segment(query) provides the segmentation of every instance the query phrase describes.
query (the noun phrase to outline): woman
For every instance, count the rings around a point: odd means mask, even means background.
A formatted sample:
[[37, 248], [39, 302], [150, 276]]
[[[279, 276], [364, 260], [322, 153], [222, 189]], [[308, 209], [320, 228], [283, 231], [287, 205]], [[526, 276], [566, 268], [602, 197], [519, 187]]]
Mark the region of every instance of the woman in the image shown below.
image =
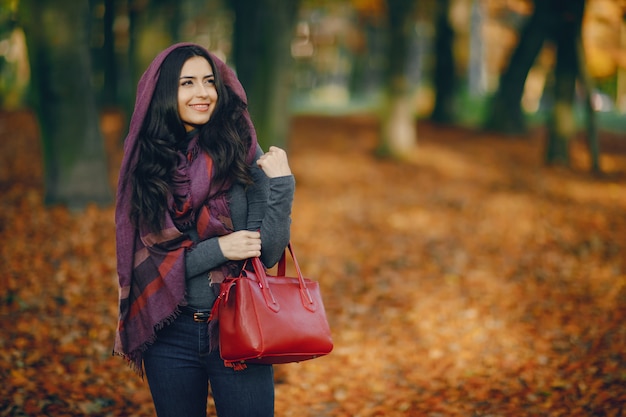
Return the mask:
[[215, 323], [208, 320], [219, 284], [225, 277], [238, 275], [244, 259], [259, 256], [268, 268], [278, 261], [289, 241], [290, 218], [295, 182], [284, 151], [273, 146], [265, 155], [258, 146], [254, 129], [247, 110], [245, 92], [231, 69], [201, 46], [184, 43], [171, 46], [157, 56], [139, 80], [135, 107], [125, 145], [117, 192], [116, 227], [118, 274], [120, 289], [120, 312], [114, 352], [126, 358], [136, 371], [146, 375], [158, 416], [205, 416], [209, 384], [219, 417], [244, 416], [273, 416], [274, 398], [273, 371], [270, 365], [250, 365], [244, 370], [232, 370], [220, 358]]

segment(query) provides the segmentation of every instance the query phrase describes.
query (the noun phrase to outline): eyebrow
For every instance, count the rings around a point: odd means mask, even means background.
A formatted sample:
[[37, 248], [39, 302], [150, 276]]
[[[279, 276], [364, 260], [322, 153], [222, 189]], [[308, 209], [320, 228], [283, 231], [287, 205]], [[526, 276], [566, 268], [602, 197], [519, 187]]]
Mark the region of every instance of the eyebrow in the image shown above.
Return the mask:
[[[182, 80], [183, 79], [194, 79], [198, 77], [193, 76], [182, 76], [178, 79]], [[214, 78], [214, 74], [210, 74], [203, 76], [202, 79], [209, 78]]]

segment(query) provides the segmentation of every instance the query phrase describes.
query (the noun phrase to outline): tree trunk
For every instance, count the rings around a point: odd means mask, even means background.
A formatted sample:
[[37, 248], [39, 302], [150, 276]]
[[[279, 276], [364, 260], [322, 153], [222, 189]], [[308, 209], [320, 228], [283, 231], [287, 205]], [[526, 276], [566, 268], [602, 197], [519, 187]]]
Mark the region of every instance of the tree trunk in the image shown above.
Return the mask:
[[126, 0], [122, 2], [124, 11], [128, 19], [128, 27], [127, 38], [125, 48], [119, 55], [118, 61], [118, 80], [119, 90], [118, 97], [119, 101], [122, 105], [126, 120], [130, 120], [134, 108], [137, 83], [141, 75], [140, 68], [145, 68], [139, 64], [138, 43], [138, 17], [141, 13], [140, 0]]
[[103, 47], [102, 55], [104, 59], [103, 65], [104, 79], [103, 104], [109, 106], [119, 105], [118, 92], [118, 67], [117, 56], [115, 50], [115, 36], [113, 28], [116, 14], [116, 7], [115, 9], [116, 0], [104, 0], [104, 6], [105, 10], [103, 20]]
[[90, 56], [87, 33], [88, 9], [88, 0], [23, 0], [20, 4], [21, 17], [26, 36], [30, 63], [35, 112], [38, 118], [42, 142], [45, 178], [45, 204], [65, 204], [74, 208], [81, 208], [91, 202], [106, 204], [112, 201], [112, 193], [108, 181], [106, 157], [94, 92], [92, 86]]
[[115, 4], [118, 0], [89, 0], [90, 13], [89, 32], [89, 41], [91, 57], [91, 63], [93, 83], [98, 105], [108, 107], [112, 107], [118, 104], [117, 92], [118, 92], [117, 78], [118, 66], [117, 58], [115, 54], [115, 39], [113, 27], [115, 18]]
[[387, 60], [386, 85], [386, 99], [382, 110], [381, 131], [381, 141], [377, 152], [382, 155], [389, 155], [397, 157], [401, 157], [406, 154], [416, 146], [417, 139], [415, 113], [415, 106], [412, 99], [411, 88], [406, 72], [408, 57], [409, 43], [413, 28], [414, 18], [413, 14], [416, 4], [415, 0], [387, 0], [389, 32], [389, 39]]
[[587, 68], [584, 49], [581, 37], [576, 40], [576, 48], [579, 71], [579, 80], [583, 91], [584, 97], [585, 107], [587, 115], [586, 123], [587, 139], [590, 154], [591, 170], [594, 174], [601, 174], [600, 157], [600, 149], [598, 137], [598, 126], [596, 112], [593, 106], [592, 96], [594, 84]]
[[554, 95], [555, 105], [551, 116], [548, 122], [548, 130], [549, 134], [546, 152], [546, 163], [568, 166], [570, 162], [569, 145], [577, 130], [577, 126], [574, 111], [576, 82], [579, 72], [577, 45], [578, 39], [580, 39], [585, 0], [561, 0], [554, 3], [562, 6], [554, 9], [559, 10], [557, 19], [555, 19], [551, 33], [557, 48], [557, 54], [555, 72]]
[[279, 0], [229, 0], [235, 14], [234, 31], [234, 61], [238, 76], [247, 93], [249, 110], [256, 129], [259, 142], [265, 151], [271, 145], [286, 147], [288, 135], [290, 118], [288, 112], [291, 87], [291, 73], [292, 61], [290, 50], [293, 29], [297, 15], [299, 0], [293, 0], [286, 2]]
[[453, 52], [454, 33], [449, 20], [450, 0], [441, 0], [436, 3], [436, 23], [435, 54], [436, 64], [434, 74], [434, 81], [436, 94], [434, 110], [431, 116], [431, 120], [441, 123], [449, 123], [453, 121], [454, 115], [455, 70]]
[[507, 134], [514, 134], [525, 133], [527, 128], [521, 104], [525, 84], [528, 73], [543, 45], [547, 35], [549, 26], [553, 24], [551, 9], [551, 0], [534, 1], [535, 10], [521, 32], [519, 42], [512, 55], [507, 68], [501, 75], [498, 89], [492, 100], [488, 117], [485, 125], [486, 129]]
[[[626, 113], [626, 67], [622, 66], [617, 67], [616, 94], [615, 99], [616, 97], [617, 110], [622, 113]], [[626, 16], [623, 16], [623, 18], [620, 29], [620, 46], [621, 50], [626, 50]]]
[[470, 96], [475, 97], [480, 97], [484, 95], [487, 90], [487, 78], [485, 50], [483, 31], [485, 23], [486, 7], [481, 0], [473, 0], [472, 5], [470, 23], [470, 33], [469, 46], [470, 54], [468, 66], [468, 91]]

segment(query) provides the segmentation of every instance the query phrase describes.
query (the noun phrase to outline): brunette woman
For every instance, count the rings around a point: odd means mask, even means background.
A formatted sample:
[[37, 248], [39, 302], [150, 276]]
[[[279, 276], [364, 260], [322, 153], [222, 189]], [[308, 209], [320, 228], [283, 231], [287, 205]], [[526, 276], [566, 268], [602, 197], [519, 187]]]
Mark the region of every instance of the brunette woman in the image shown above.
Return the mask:
[[219, 353], [217, 327], [208, 319], [218, 285], [225, 277], [238, 275], [245, 259], [259, 256], [268, 268], [278, 261], [289, 241], [291, 209], [295, 185], [285, 152], [273, 146], [264, 154], [257, 144], [256, 135], [247, 110], [245, 93], [231, 68], [199, 45], [184, 43], [171, 46], [157, 56], [139, 80], [135, 107], [126, 141], [118, 185], [116, 215], [117, 264], [119, 283], [119, 318], [114, 353], [125, 357], [137, 372], [146, 375], [158, 417], [205, 417], [209, 387], [219, 417], [273, 416], [274, 400], [273, 371], [271, 365], [249, 364], [245, 370], [235, 370], [224, 365]]

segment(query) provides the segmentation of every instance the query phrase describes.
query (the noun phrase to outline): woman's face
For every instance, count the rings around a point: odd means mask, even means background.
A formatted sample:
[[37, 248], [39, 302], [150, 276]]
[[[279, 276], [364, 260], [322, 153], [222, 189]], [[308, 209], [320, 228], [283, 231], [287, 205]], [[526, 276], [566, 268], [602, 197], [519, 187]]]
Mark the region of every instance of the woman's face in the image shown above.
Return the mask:
[[215, 85], [215, 79], [212, 68], [208, 61], [204, 57], [196, 56], [187, 60], [182, 67], [178, 87], [178, 111], [180, 118], [184, 124], [186, 131], [191, 131], [196, 127], [208, 122], [214, 110], [217, 103], [218, 97]]

